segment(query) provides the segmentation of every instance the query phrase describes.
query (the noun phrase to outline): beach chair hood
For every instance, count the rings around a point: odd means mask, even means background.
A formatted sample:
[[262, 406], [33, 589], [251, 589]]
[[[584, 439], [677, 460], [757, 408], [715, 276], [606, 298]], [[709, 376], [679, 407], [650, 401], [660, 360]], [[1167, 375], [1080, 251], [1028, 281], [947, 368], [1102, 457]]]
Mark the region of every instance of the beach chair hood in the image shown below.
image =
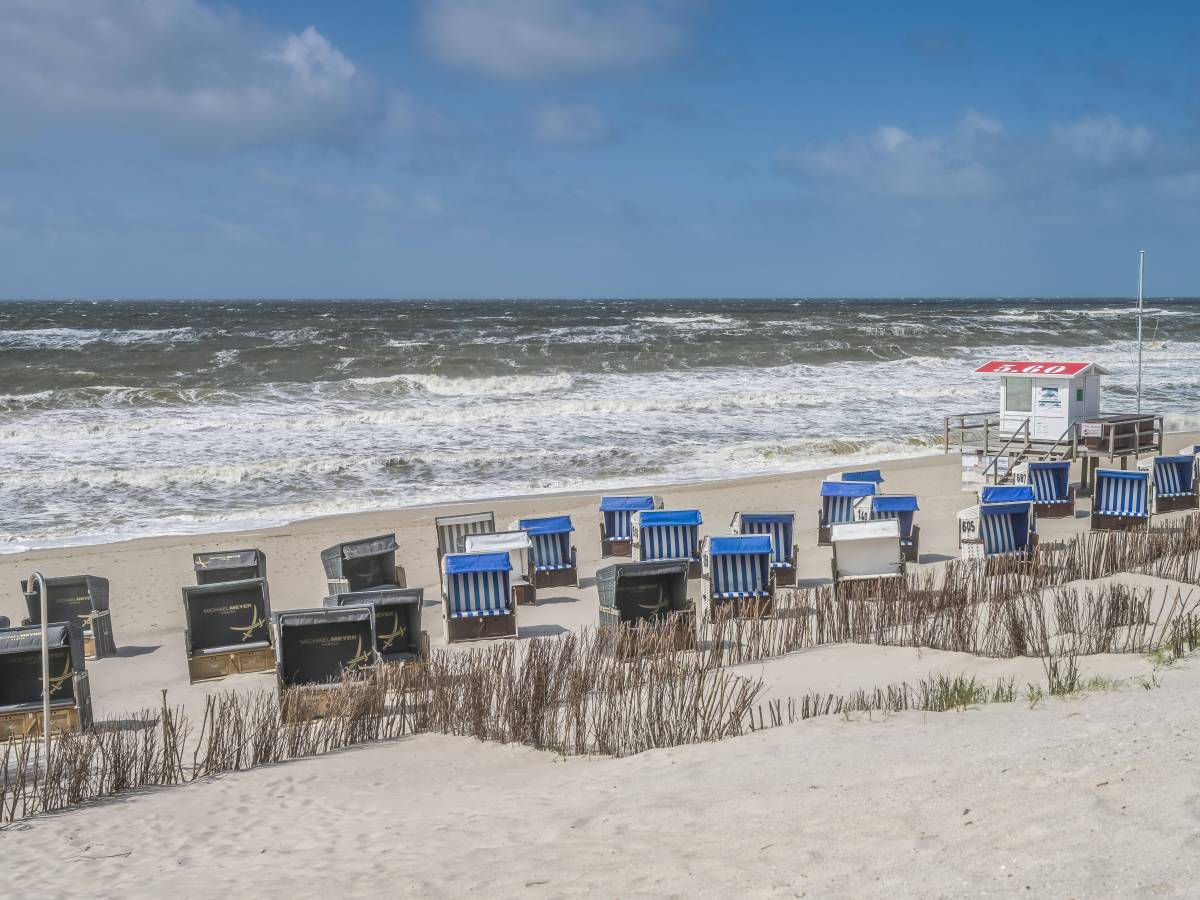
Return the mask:
[[728, 536], [711, 537], [709, 544], [709, 555], [714, 556], [741, 555], [761, 554], [770, 556], [772, 549], [772, 539], [770, 535], [734, 535]]
[[651, 510], [657, 508], [656, 498], [649, 495], [639, 496], [605, 496], [601, 497], [599, 509], [604, 512]]
[[676, 526], [696, 526], [702, 524], [702, 519], [700, 510], [645, 510], [637, 513], [639, 524], [643, 527]]
[[531, 537], [545, 535], [569, 533], [575, 531], [569, 515], [550, 517], [522, 519], [518, 520], [519, 529], [528, 533]]
[[256, 549], [243, 550], [206, 552], [193, 554], [193, 564], [196, 571], [254, 568], [258, 566], [260, 554]]
[[[74, 622], [82, 628], [92, 614], [109, 610], [109, 581], [93, 575], [52, 577], [46, 579], [48, 596], [47, 601], [48, 616], [51, 622]], [[30, 624], [41, 625], [41, 597], [37, 584], [31, 585], [22, 579], [21, 588], [28, 608]]]
[[523, 530], [468, 535], [466, 539], [466, 553], [478, 553], [517, 550], [528, 550], [531, 546], [530, 534]]
[[826, 480], [830, 481], [853, 482], [879, 484], [883, 483], [884, 479], [880, 470], [875, 469], [873, 470], [862, 470], [837, 473], [827, 476]]
[[1035, 499], [1033, 488], [1027, 485], [995, 485], [984, 487], [980, 493], [981, 504], [1032, 503]]
[[511, 560], [507, 552], [486, 552], [477, 553], [450, 554], [444, 557], [444, 567], [447, 575], [492, 572], [510, 572], [512, 568]]
[[821, 483], [820, 496], [826, 498], [854, 498], [875, 495], [875, 484], [871, 482], [826, 481]]

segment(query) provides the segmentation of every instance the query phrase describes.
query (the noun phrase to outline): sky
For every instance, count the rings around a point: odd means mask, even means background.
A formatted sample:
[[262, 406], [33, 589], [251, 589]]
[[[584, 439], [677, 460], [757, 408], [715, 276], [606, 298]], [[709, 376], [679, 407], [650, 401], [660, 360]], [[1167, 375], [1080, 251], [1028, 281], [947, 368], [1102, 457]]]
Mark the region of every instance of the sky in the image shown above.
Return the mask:
[[1200, 296], [1200, 5], [1193, 3], [829, 3], [703, 0], [359, 0], [353, 3], [306, 0], [0, 0], [0, 298], [417, 297], [1128, 296], [1136, 292], [1137, 250], [1145, 248], [1148, 295]]

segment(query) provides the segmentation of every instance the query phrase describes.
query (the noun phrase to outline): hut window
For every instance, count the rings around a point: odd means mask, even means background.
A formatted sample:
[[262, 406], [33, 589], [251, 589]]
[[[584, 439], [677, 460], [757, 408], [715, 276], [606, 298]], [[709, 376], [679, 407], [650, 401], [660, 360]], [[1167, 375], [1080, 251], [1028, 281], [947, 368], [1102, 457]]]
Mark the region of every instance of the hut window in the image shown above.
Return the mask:
[[1005, 409], [1010, 412], [1032, 412], [1033, 379], [1026, 377], [1007, 377], [1005, 381]]

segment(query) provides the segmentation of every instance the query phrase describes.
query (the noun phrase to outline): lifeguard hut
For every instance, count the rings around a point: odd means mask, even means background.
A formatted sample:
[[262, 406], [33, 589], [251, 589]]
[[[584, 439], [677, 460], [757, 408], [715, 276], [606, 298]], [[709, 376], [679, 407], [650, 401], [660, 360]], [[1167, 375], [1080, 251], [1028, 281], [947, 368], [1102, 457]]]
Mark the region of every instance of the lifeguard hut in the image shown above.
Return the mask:
[[1128, 458], [1147, 453], [1162, 453], [1163, 417], [1151, 414], [1105, 415], [1100, 414], [1101, 378], [1109, 373], [1101, 365], [1086, 361], [1031, 361], [991, 360], [975, 368], [975, 374], [999, 378], [999, 410], [957, 414], [944, 417], [945, 450], [960, 449], [963, 455], [963, 490], [976, 490], [982, 485], [1012, 482], [1015, 466], [1024, 461], [1083, 459], [1082, 482], [1086, 488], [1100, 460], [1119, 461], [1121, 468], [1128, 468]]

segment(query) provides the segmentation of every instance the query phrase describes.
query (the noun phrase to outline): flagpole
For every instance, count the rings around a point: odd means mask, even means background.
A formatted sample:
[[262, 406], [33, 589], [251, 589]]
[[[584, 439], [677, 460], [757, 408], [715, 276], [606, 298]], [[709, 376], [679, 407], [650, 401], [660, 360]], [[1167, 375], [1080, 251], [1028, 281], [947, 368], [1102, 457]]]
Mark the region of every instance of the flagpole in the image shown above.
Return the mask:
[[1143, 289], [1145, 250], [1139, 250], [1138, 300], [1137, 335], [1137, 413], [1140, 414], [1142, 410], [1142, 373], [1143, 351]]

